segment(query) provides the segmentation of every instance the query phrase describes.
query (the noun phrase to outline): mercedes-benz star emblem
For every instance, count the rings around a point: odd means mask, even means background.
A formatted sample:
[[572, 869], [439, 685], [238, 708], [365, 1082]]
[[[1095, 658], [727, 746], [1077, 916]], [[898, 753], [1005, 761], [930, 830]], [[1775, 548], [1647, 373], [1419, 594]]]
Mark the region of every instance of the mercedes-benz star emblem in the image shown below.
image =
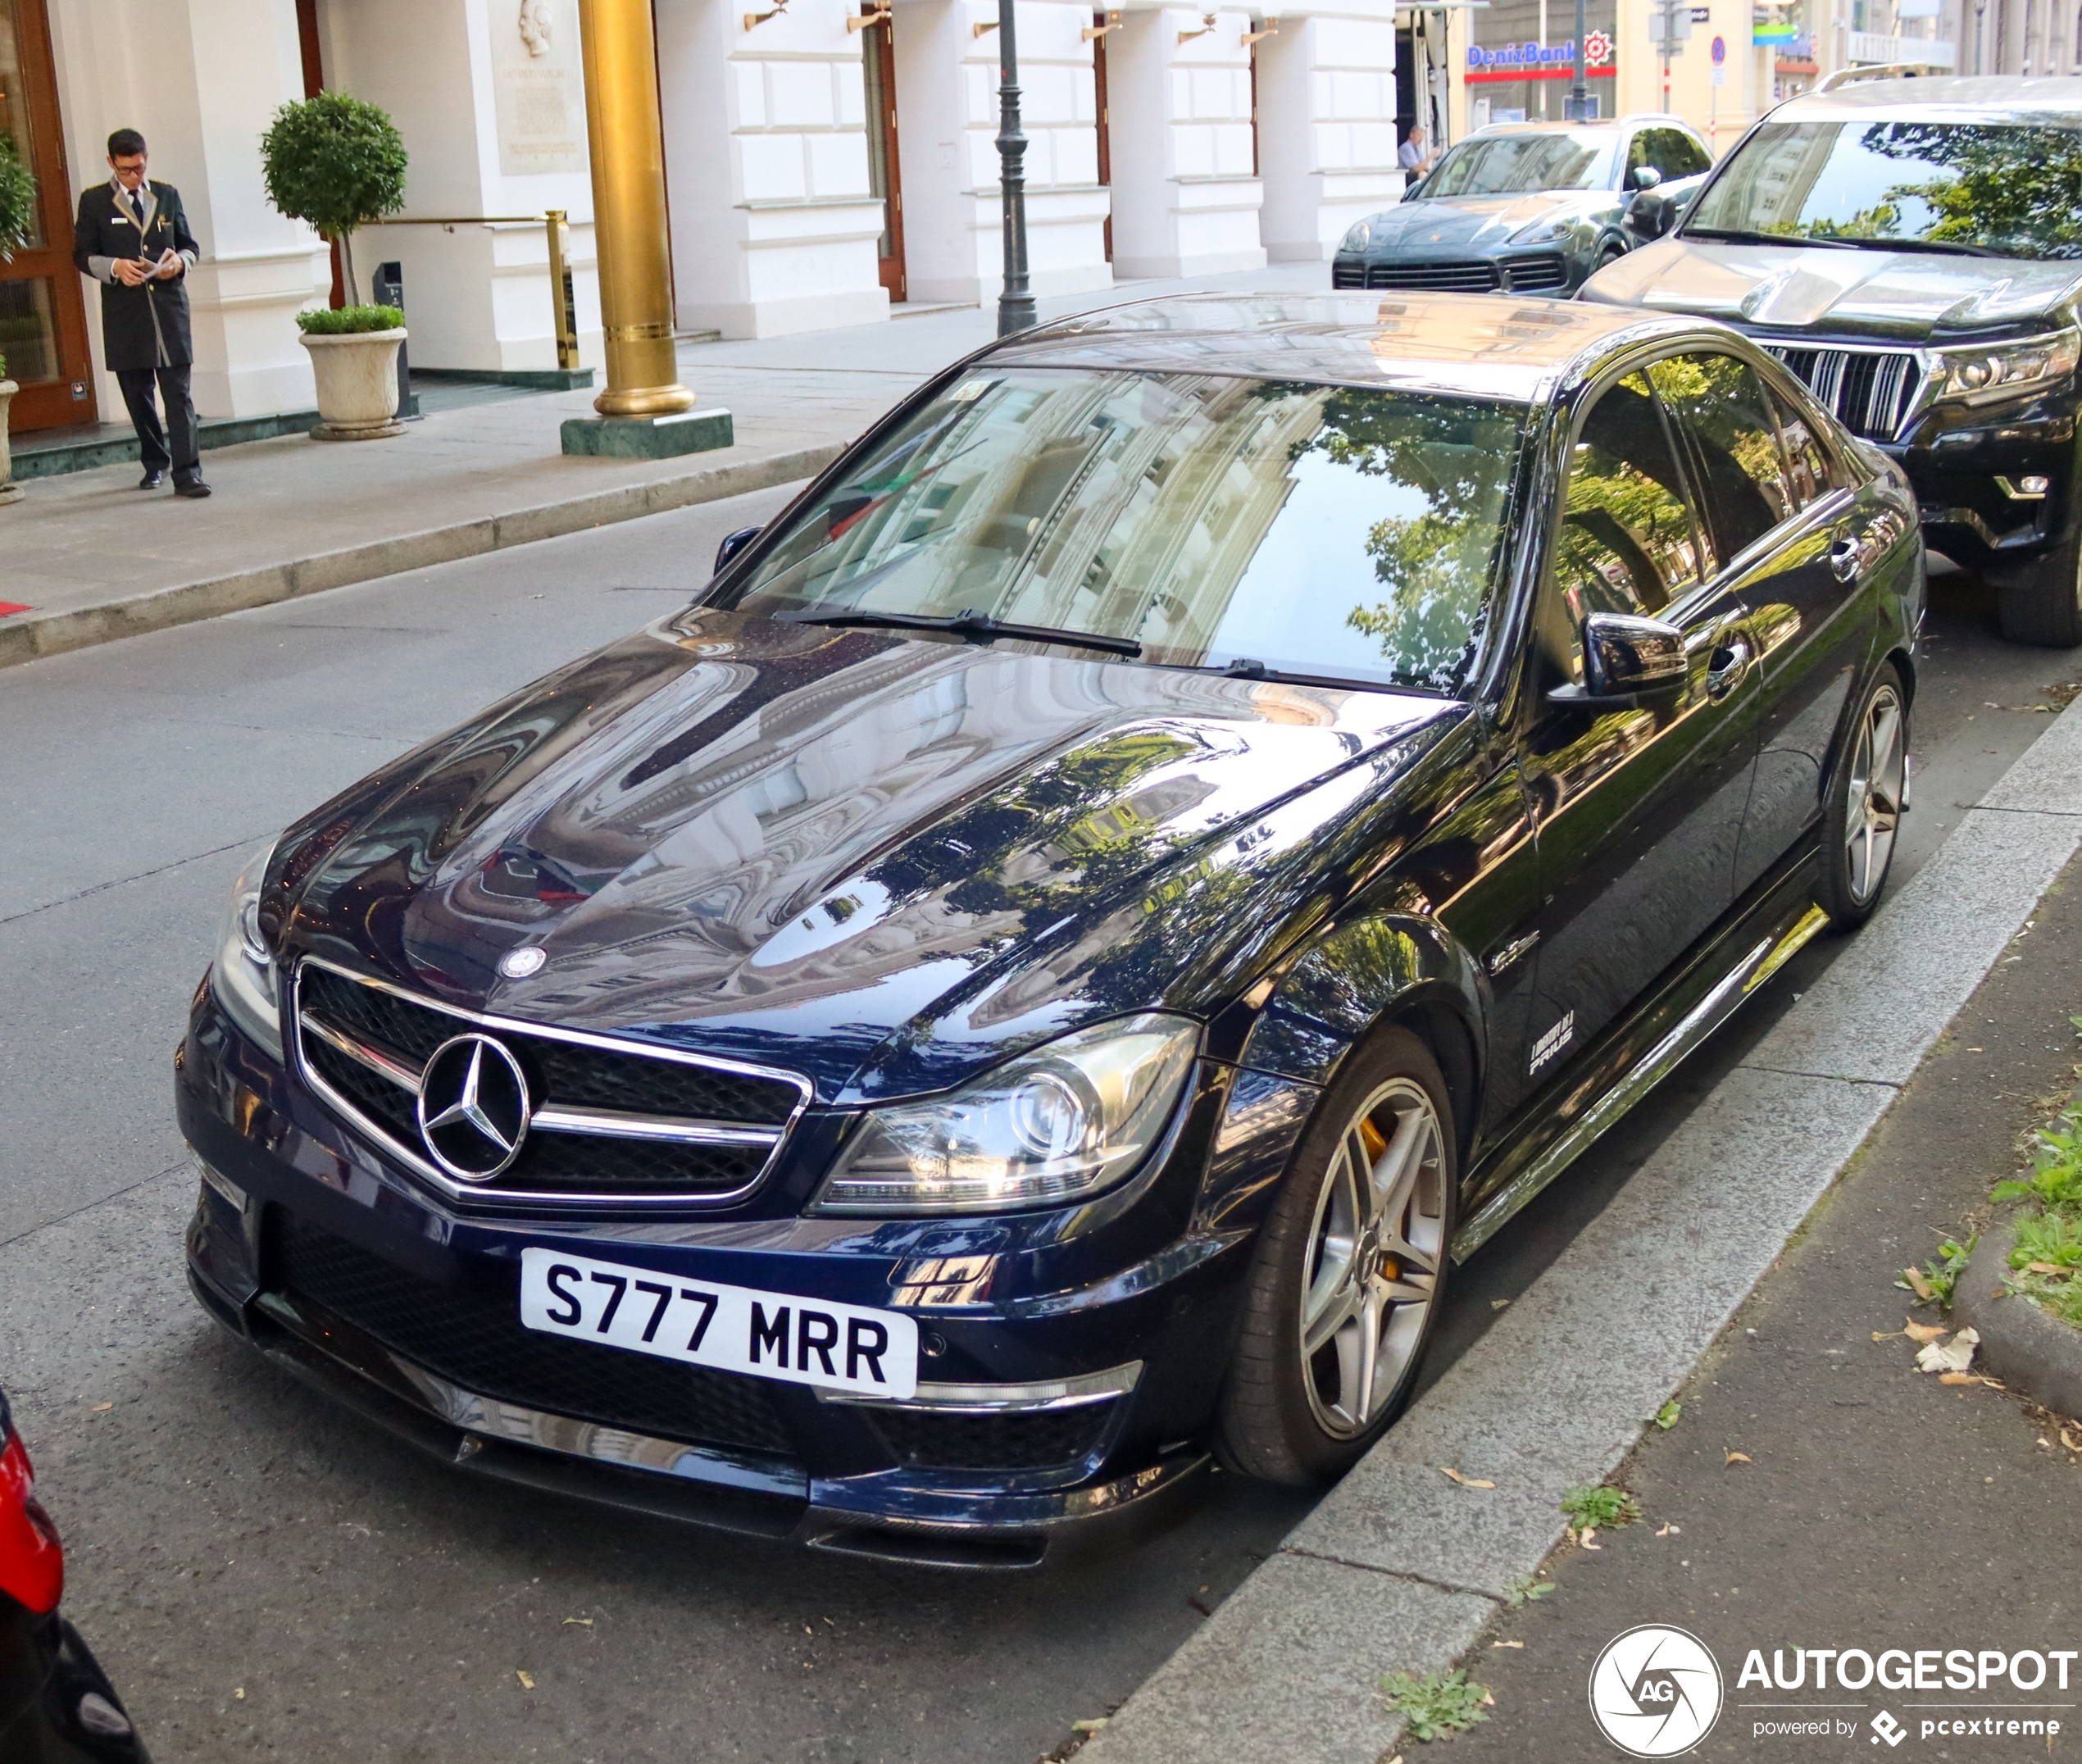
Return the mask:
[[501, 957], [497, 965], [499, 974], [503, 977], [517, 980], [528, 978], [540, 971], [547, 961], [546, 952], [538, 946], [524, 946], [509, 949]]
[[498, 1041], [481, 1034], [468, 1034], [450, 1039], [435, 1051], [423, 1070], [416, 1113], [424, 1143], [438, 1166], [460, 1181], [477, 1184], [490, 1181], [511, 1166], [521, 1148], [532, 1109], [525, 1075], [512, 1053]]

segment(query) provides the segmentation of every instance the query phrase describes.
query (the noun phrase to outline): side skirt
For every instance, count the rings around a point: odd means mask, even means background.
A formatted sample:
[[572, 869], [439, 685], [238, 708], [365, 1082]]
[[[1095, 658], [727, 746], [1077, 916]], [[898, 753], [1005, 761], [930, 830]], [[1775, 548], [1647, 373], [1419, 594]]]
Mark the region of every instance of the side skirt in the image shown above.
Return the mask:
[[[1451, 1249], [1456, 1262], [1465, 1262], [1516, 1213], [1641, 1100], [1797, 952], [1828, 926], [1828, 916], [1812, 899], [1808, 857], [1805, 855], [1762, 892], [1762, 897], [1639, 1010], [1604, 1039], [1563, 1097], [1537, 1104], [1533, 1118], [1488, 1158], [1475, 1176], [1474, 1192], [1493, 1189], [1457, 1234]], [[1601, 1085], [1597, 1079], [1616, 1063], [1620, 1070]], [[1587, 1098], [1579, 1112], [1567, 1104]]]

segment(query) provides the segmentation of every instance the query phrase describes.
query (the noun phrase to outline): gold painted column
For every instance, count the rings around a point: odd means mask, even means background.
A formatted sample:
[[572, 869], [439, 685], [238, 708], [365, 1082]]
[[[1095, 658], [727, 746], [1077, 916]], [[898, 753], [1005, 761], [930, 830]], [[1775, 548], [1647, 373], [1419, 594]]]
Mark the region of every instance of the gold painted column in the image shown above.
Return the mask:
[[606, 416], [657, 416], [689, 410], [695, 394], [677, 383], [657, 60], [651, 0], [580, 0], [598, 266], [607, 361], [607, 388], [595, 399], [595, 409]]

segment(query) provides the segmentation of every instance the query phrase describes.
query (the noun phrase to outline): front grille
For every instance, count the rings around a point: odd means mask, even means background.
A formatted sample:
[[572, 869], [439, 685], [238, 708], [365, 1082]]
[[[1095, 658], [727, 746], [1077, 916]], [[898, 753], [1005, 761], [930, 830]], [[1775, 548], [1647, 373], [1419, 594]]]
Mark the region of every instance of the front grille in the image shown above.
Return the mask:
[[[590, 1201], [661, 1197], [715, 1198], [742, 1193], [768, 1165], [802, 1098], [802, 1087], [789, 1080], [662, 1057], [635, 1048], [601, 1048], [524, 1029], [485, 1029], [466, 1018], [306, 961], [298, 972], [298, 1047], [306, 1071], [415, 1159], [426, 1155], [418, 1127], [416, 1090], [407, 1083], [442, 1043], [472, 1030], [493, 1037], [513, 1052], [526, 1075], [537, 1121], [513, 1164], [490, 1181], [470, 1185], [489, 1199], [515, 1194], [566, 1195]], [[540, 1125], [543, 1112], [553, 1109], [630, 1117], [628, 1131], [617, 1133], [612, 1120], [596, 1122], [607, 1131], [573, 1134]], [[749, 1143], [675, 1141], [634, 1131], [643, 1122], [748, 1133]], [[389, 1059], [399, 1076], [389, 1076], [323, 1039], [311, 1026], [323, 1025]]]
[[1536, 255], [1513, 260], [1507, 266], [1508, 283], [1512, 292], [1546, 292], [1561, 289], [1568, 281], [1566, 261], [1560, 253]]
[[313, 1301], [419, 1366], [466, 1390], [525, 1407], [683, 1442], [785, 1456], [791, 1448], [766, 1386], [757, 1380], [526, 1330], [519, 1322], [517, 1266], [492, 1288], [441, 1284], [428, 1280], [279, 1208], [270, 1216], [269, 1288]]
[[1916, 399], [1922, 376], [1921, 366], [1913, 352], [1766, 345], [1773, 354], [1812, 389], [1820, 401], [1853, 434], [1866, 439], [1893, 439]]
[[1434, 263], [1396, 261], [1362, 265], [1334, 265], [1334, 287], [1343, 289], [1392, 289], [1425, 292], [1488, 293], [1497, 291], [1500, 284], [1496, 266], [1483, 261]]
[[1098, 1445], [1113, 1408], [1111, 1403], [1099, 1403], [1033, 1412], [962, 1412], [958, 1411], [863, 1407], [861, 1410], [899, 1464], [915, 1468], [980, 1471], [1040, 1469], [1071, 1465], [1087, 1457]]

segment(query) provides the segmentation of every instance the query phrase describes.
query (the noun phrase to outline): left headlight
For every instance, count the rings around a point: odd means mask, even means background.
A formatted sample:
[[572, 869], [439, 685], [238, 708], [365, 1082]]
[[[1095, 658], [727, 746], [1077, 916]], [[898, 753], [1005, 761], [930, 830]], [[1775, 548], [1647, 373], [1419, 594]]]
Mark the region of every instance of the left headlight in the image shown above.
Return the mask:
[[1565, 214], [1534, 221], [1510, 236], [1508, 242], [1512, 246], [1553, 242], [1566, 238], [1577, 226], [1577, 217]]
[[1140, 1164], [1166, 1130], [1198, 1052], [1199, 1025], [1185, 1019], [1152, 1012], [1094, 1025], [1014, 1058], [966, 1087], [939, 1098], [871, 1109], [813, 1203], [817, 1212], [891, 1216], [993, 1212], [1084, 1199], [1125, 1177]]
[[1341, 241], [1338, 249], [1340, 253], [1357, 253], [1365, 252], [1371, 241], [1371, 227], [1368, 222], [1361, 221], [1350, 227]]
[[1994, 402], [2025, 395], [2039, 385], [2051, 384], [2073, 372], [2082, 353], [2082, 332], [2070, 329], [2009, 343], [1976, 347], [1943, 348], [1930, 351], [1932, 402], [1980, 403]]
[[221, 1007], [243, 1032], [280, 1059], [283, 1055], [276, 965], [259, 929], [257, 919], [261, 884], [275, 844], [272, 840], [249, 859], [234, 883], [219, 930], [211, 971], [211, 991]]

